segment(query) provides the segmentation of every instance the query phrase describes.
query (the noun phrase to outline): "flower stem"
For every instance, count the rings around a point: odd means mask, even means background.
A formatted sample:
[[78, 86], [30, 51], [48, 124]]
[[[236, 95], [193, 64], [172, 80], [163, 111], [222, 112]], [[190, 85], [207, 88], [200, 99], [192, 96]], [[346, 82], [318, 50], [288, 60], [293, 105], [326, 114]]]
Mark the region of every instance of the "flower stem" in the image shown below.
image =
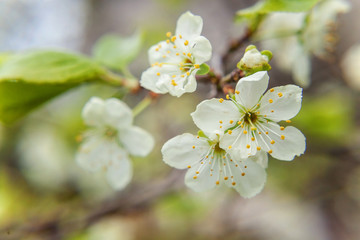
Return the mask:
[[134, 90], [138, 88], [139, 86], [139, 84], [136, 78], [132, 76], [126, 77], [120, 76], [116, 74], [109, 71], [104, 74], [101, 79], [105, 82], [111, 85], [116, 86], [120, 86], [124, 87], [129, 90]]
[[133, 117], [135, 117], [149, 106], [152, 100], [150, 97], [146, 97], [142, 99], [133, 109]]

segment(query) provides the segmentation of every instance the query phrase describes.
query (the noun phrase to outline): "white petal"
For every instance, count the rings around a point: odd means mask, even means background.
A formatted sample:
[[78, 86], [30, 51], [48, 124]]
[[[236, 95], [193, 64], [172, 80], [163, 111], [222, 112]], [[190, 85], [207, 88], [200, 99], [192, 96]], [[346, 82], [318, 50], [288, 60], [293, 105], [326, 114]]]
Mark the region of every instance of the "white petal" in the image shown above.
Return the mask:
[[297, 52], [296, 55], [297, 56], [292, 69], [293, 69], [293, 75], [295, 83], [296, 83], [305, 88], [309, 86], [310, 85], [310, 81], [311, 75], [310, 77], [311, 71], [311, 61], [310, 57], [307, 52], [307, 51], [302, 48], [299, 47]]
[[238, 93], [240, 94], [235, 94], [236, 98], [236, 99], [240, 104], [249, 109], [250, 109], [256, 104], [257, 104], [260, 98], [267, 88], [268, 87], [269, 77], [266, 71], [261, 71], [240, 79], [236, 86], [236, 91], [240, 92]]
[[163, 161], [169, 165], [176, 168], [181, 169], [188, 168], [188, 166], [194, 166], [204, 158], [210, 149], [210, 146], [206, 139], [201, 137], [199, 139], [198, 137], [188, 133], [186, 133], [175, 137], [167, 141], [162, 147]]
[[177, 36], [182, 35], [183, 39], [191, 40], [196, 37], [200, 36], [201, 30], [202, 32], [203, 23], [202, 18], [199, 16], [193, 15], [191, 12], [187, 11], [186, 13], [182, 14], [179, 18], [177, 22], [176, 30], [176, 34]]
[[200, 37], [195, 38], [193, 42], [193, 46], [191, 52], [195, 59], [195, 63], [197, 64], [201, 64], [211, 59], [212, 51], [212, 47], [208, 39], [202, 36], [198, 36]]
[[107, 173], [106, 173], [109, 184], [115, 189], [120, 190], [124, 188], [130, 181], [132, 177], [132, 166], [130, 161], [127, 156], [126, 152], [122, 151], [118, 151], [112, 155], [113, 159], [112, 164], [107, 167]]
[[261, 166], [261, 167], [266, 168], [268, 167], [268, 153], [264, 151], [260, 151], [255, 155], [250, 157], [251, 161], [252, 160]]
[[266, 118], [272, 120], [276, 122], [283, 120], [287, 120], [293, 118], [300, 111], [302, 98], [302, 88], [294, 85], [287, 85], [285, 86], [276, 87], [268, 91], [263, 97], [260, 102], [260, 106], [259, 111], [261, 115], [266, 115]]
[[94, 136], [95, 137], [90, 137], [83, 143], [81, 145], [77, 153], [75, 158], [77, 163], [83, 168], [91, 172], [95, 172], [99, 170], [104, 166], [106, 166], [111, 157], [108, 155], [110, 146], [109, 142], [102, 138]]
[[173, 46], [175, 46], [171, 43], [166, 43], [166, 41], [162, 41], [157, 44], [152, 46], [149, 50], [148, 52], [149, 60], [150, 64], [162, 63], [163, 62], [172, 63], [181, 62], [182, 58], [182, 56], [177, 56], [176, 53], [180, 50], [178, 49], [174, 49]]
[[[186, 74], [178, 75], [174, 78], [170, 78], [170, 76], [168, 76], [167, 81], [164, 81], [162, 86], [168, 89], [170, 95], [178, 97], [182, 96], [184, 93], [189, 92], [193, 92], [196, 90], [197, 84], [195, 76], [195, 72], [188, 76]], [[174, 80], [176, 84], [175, 86], [173, 85], [172, 80]]]
[[83, 118], [86, 125], [93, 126], [100, 126], [104, 125], [105, 104], [103, 100], [97, 97], [92, 97], [85, 105], [82, 111], [82, 118]]
[[[188, 171], [185, 176], [185, 183], [188, 187], [197, 192], [200, 192], [208, 190], [215, 187], [216, 185], [217, 180], [218, 182], [220, 176], [219, 165], [217, 164], [212, 165], [207, 162], [202, 163], [204, 164], [198, 163], [190, 168]], [[212, 167], [213, 167], [213, 171], [211, 171]]]
[[[264, 168], [252, 160], [260, 156], [259, 155], [250, 158], [244, 159], [240, 162], [235, 163], [239, 165], [236, 168], [234, 164], [230, 164], [232, 174], [234, 178], [233, 179], [236, 184], [232, 185], [230, 180], [227, 180], [226, 183], [229, 187], [235, 188], [237, 192], [239, 192], [242, 197], [248, 198], [252, 197], [259, 193], [263, 188], [266, 181], [266, 172]], [[241, 174], [245, 173], [245, 175]]]
[[150, 153], [154, 146], [154, 140], [152, 136], [146, 131], [139, 127], [134, 126], [123, 130], [119, 133], [119, 139], [122, 144], [125, 148], [131, 155], [144, 157]]
[[[295, 156], [299, 156], [304, 153], [306, 147], [305, 136], [299, 130], [294, 127], [290, 126], [285, 128], [284, 130], [280, 130], [280, 126], [275, 123], [271, 123], [267, 124], [263, 124], [263, 132], [267, 131], [269, 134], [262, 134], [264, 141], [259, 142], [262, 149], [268, 151], [270, 148], [272, 151], [272, 157], [282, 160], [289, 161], [293, 160]], [[271, 140], [276, 141], [271, 145]], [[282, 135], [284, 139], [280, 139]]]
[[123, 102], [115, 98], [110, 98], [105, 101], [105, 111], [104, 120], [106, 124], [112, 127], [117, 129], [121, 129], [130, 126], [132, 123], [133, 118], [132, 114], [132, 110]]
[[165, 77], [165, 76], [160, 75], [160, 78], [157, 74], [159, 71], [157, 66], [157, 68], [153, 67], [150, 68], [149, 68], [144, 72], [142, 74], [140, 82], [140, 85], [145, 88], [156, 93], [163, 94], [168, 92], [167, 88], [159, 88], [158, 85], [159, 79]]
[[206, 135], [210, 134], [215, 131], [224, 131], [231, 127], [236, 125], [239, 120], [241, 116], [239, 110], [235, 105], [235, 104], [230, 101], [218, 99], [213, 99], [209, 100], [206, 100], [200, 103], [197, 107], [195, 112], [191, 113], [194, 122], [200, 129], [206, 133]]
[[250, 130], [251, 129], [238, 127], [238, 128], [232, 130], [231, 134], [228, 133], [230, 132], [226, 132], [220, 141], [220, 147], [230, 152], [232, 156], [238, 156], [242, 158], [246, 158], [250, 156], [255, 155], [257, 152], [257, 145], [255, 141], [251, 141], [252, 136], [250, 132]]

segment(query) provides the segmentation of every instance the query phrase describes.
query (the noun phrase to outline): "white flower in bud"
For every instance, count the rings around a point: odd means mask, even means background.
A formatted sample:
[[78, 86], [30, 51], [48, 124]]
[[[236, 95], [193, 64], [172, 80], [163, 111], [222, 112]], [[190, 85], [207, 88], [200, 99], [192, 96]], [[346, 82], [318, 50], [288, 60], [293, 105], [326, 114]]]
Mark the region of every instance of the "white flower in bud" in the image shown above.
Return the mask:
[[180, 169], [184, 169], [188, 168], [185, 178], [185, 184], [195, 191], [199, 192], [208, 190], [222, 184], [233, 188], [243, 196], [248, 198], [256, 195], [262, 190], [266, 180], [266, 173], [264, 167], [257, 163], [267, 163], [267, 154], [259, 152], [256, 156], [245, 158], [240, 158], [239, 155], [233, 155], [226, 149], [222, 149], [218, 141], [222, 139], [220, 134], [210, 134], [215, 138], [209, 138], [202, 135], [196, 136], [186, 133], [175, 137], [166, 142], [162, 149], [163, 158], [164, 162], [173, 167]]
[[195, 123], [205, 134], [214, 131], [222, 131], [224, 134], [220, 142], [220, 147], [229, 151], [234, 156], [239, 156], [243, 158], [255, 155], [261, 151], [266, 151], [275, 158], [282, 160], [290, 161], [296, 156], [303, 154], [305, 150], [305, 137], [299, 130], [291, 126], [286, 127], [278, 125], [279, 121], [285, 120], [288, 122], [298, 113], [301, 107], [302, 91], [300, 87], [293, 85], [282, 86], [273, 88], [264, 93], [268, 86], [269, 78], [266, 71], [261, 71], [243, 78], [237, 83], [234, 95], [226, 98], [230, 100], [218, 99], [205, 100], [197, 106], [196, 111], [191, 114]]
[[149, 61], [152, 66], [142, 74], [140, 82], [141, 86], [156, 93], [163, 94], [167, 93], [179, 97], [186, 92], [195, 92], [197, 85], [195, 76], [201, 65], [210, 59], [212, 54], [212, 48], [208, 39], [200, 35], [203, 26], [203, 22], [201, 16], [196, 16], [189, 12], [186, 13], [182, 14], [178, 20], [175, 35], [173, 35], [169, 32], [166, 34], [168, 39], [153, 46], [149, 49]]
[[82, 116], [86, 124], [94, 128], [87, 131], [85, 135], [85, 140], [81, 145], [75, 159], [79, 165], [85, 169], [92, 172], [104, 170], [106, 173], [108, 181], [112, 187], [118, 190], [124, 188], [130, 182], [132, 175], [132, 167], [129, 158], [129, 154], [136, 156], [146, 156], [152, 149], [154, 145], [154, 141], [151, 135], [143, 129], [132, 125], [133, 119], [132, 111], [126, 104], [119, 100], [114, 98], [103, 100], [93, 96], [86, 104], [83, 109]]
[[352, 46], [346, 53], [342, 60], [341, 65], [343, 73], [344, 73], [345, 79], [350, 86], [360, 91], [360, 44], [359, 44]]

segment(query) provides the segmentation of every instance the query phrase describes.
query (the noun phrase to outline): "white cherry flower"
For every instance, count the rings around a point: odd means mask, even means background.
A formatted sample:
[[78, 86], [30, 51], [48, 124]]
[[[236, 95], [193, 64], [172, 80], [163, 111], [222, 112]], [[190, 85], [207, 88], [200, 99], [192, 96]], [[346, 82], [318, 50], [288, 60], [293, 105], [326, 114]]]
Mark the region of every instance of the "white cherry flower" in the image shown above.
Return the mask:
[[284, 120], [288, 122], [298, 113], [301, 107], [302, 91], [300, 87], [293, 85], [289, 85], [272, 88], [263, 95], [268, 86], [269, 78], [266, 71], [261, 71], [241, 79], [237, 84], [234, 96], [226, 98], [230, 100], [218, 99], [205, 100], [197, 106], [196, 111], [191, 114], [195, 123], [200, 129], [206, 133], [216, 131], [223, 131], [224, 135], [220, 143], [220, 148], [227, 149], [234, 155], [238, 155], [243, 158], [257, 154], [260, 151], [266, 151], [276, 159], [291, 161], [296, 155], [298, 156], [305, 152], [305, 137], [299, 130], [291, 126], [286, 127], [280, 126], [277, 122]]
[[200, 67], [200, 65], [209, 60], [210, 60], [212, 53], [212, 48], [209, 40], [202, 36], [200, 36], [202, 30], [203, 24], [202, 18], [187, 11], [186, 13], [182, 14], [178, 20], [176, 30], [173, 36], [169, 31], [166, 35], [168, 39], [155, 45], [150, 48], [148, 54], [151, 67], [142, 74], [140, 82], [141, 86], [154, 92], [162, 94], [168, 93], [174, 96], [179, 97], [186, 92], [195, 92], [197, 85], [195, 76]]
[[188, 168], [185, 178], [185, 184], [195, 191], [199, 192], [208, 190], [222, 184], [235, 189], [242, 196], [248, 198], [252, 197], [259, 193], [263, 188], [266, 180], [266, 173], [264, 167], [259, 165], [257, 162], [261, 164], [267, 163], [267, 154], [259, 153], [255, 156], [247, 158], [241, 158], [237, 155], [233, 155], [226, 150], [221, 148], [219, 141], [221, 134], [214, 134], [209, 138], [203, 135], [199, 136], [195, 136], [189, 133], [186, 133], [175, 137], [166, 142], [162, 149], [163, 158], [164, 162], [173, 167], [180, 169], [184, 169]]
[[132, 111], [126, 104], [119, 100], [114, 98], [103, 100], [97, 97], [92, 97], [86, 104], [83, 109], [82, 116], [86, 124], [94, 128], [85, 132], [85, 140], [81, 145], [75, 159], [79, 165], [90, 172], [94, 172], [104, 170], [106, 174], [109, 184], [114, 188], [119, 190], [123, 188], [130, 182], [132, 175], [132, 166], [129, 158], [129, 154], [136, 156], [146, 156], [152, 149], [154, 145], [154, 141], [151, 135], [141, 128], [132, 125], [133, 119]]
[[[296, 83], [304, 87], [309, 87], [311, 79], [311, 54], [321, 58], [326, 59], [330, 58], [337, 40], [335, 33], [336, 19], [339, 14], [348, 12], [350, 8], [349, 2], [343, 0], [324, 0], [315, 5], [315, 6], [307, 16], [305, 13], [286, 13], [278, 12], [271, 14], [260, 26], [257, 37], [271, 38], [263, 42], [263, 47], [277, 53], [274, 59], [278, 62], [280, 67], [286, 71], [291, 72]], [[291, 35], [288, 37], [283, 37], [285, 34]], [[277, 39], [277, 36], [282, 37]]]

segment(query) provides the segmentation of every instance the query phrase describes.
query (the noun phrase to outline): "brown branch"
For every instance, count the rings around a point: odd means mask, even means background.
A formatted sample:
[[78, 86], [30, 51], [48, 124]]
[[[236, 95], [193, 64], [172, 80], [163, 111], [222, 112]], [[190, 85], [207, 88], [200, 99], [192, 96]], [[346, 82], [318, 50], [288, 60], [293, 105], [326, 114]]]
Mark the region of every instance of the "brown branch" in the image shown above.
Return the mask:
[[124, 191], [118, 193], [117, 195], [94, 206], [87, 207], [79, 206], [83, 215], [75, 219], [67, 218], [59, 214], [54, 214], [53, 218], [43, 221], [28, 221], [28, 224], [24, 224], [19, 228], [17, 224], [0, 230], [0, 239], [5, 240], [12, 240], [23, 239], [24, 236], [40, 236], [44, 235], [51, 239], [61, 239], [58, 234], [65, 235], [87, 228], [105, 217], [113, 215], [127, 215], [147, 210], [160, 198], [165, 195], [177, 190], [183, 186], [183, 177], [184, 173], [182, 171], [174, 170], [167, 176], [159, 181], [159, 179], [145, 185], [144, 184], [140, 185], [133, 184]]

